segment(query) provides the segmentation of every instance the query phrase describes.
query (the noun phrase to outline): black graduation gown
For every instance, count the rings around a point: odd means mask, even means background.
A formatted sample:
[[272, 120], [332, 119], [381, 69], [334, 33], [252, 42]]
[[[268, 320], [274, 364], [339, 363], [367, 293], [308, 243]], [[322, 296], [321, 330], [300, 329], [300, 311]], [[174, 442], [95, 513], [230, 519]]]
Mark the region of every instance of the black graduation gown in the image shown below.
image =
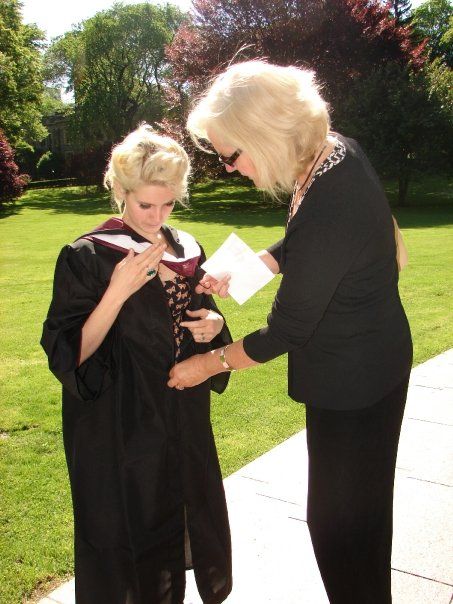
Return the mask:
[[[177, 604], [184, 600], [185, 569], [193, 567], [202, 602], [215, 604], [224, 601], [231, 590], [231, 552], [229, 528], [223, 485], [210, 420], [210, 388], [221, 393], [227, 385], [228, 375], [224, 373], [196, 387], [179, 391], [167, 387], [168, 373], [174, 362], [173, 326], [165, 292], [159, 278], [154, 278], [128, 299], [99, 349], [78, 368], [82, 326], [103, 295], [115, 265], [125, 254], [83, 238], [61, 250], [56, 267], [53, 295], [41, 342], [48, 356], [50, 369], [63, 384], [63, 435], [74, 507], [76, 599], [78, 604]], [[188, 330], [183, 340], [180, 360], [230, 342], [231, 336], [226, 326], [211, 344], [196, 344]], [[196, 294], [194, 290], [198, 277], [189, 278], [192, 292], [191, 309], [207, 308], [217, 310], [211, 296]], [[177, 252], [181, 249], [176, 231], [167, 227], [166, 233]], [[139, 235], [133, 233], [133, 239], [144, 241]]]

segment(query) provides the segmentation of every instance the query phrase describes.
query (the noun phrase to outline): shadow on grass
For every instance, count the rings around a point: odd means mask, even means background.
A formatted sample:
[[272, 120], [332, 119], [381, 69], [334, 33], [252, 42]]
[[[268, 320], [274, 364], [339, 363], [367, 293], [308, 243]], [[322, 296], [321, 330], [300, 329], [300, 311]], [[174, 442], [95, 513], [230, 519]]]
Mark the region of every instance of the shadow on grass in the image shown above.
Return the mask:
[[[285, 222], [287, 203], [276, 203], [267, 198], [247, 182], [238, 178], [232, 178], [227, 180], [207, 181], [192, 186], [189, 208], [176, 207], [173, 213], [181, 222], [197, 222], [227, 225], [233, 227], [248, 227], [256, 225], [269, 227], [283, 226]], [[447, 179], [429, 178], [412, 184], [413, 194], [410, 207], [393, 207], [392, 209], [402, 228], [419, 228], [443, 226], [453, 224], [453, 186]], [[19, 213], [25, 208], [44, 210], [60, 214], [68, 213], [73, 214], [93, 215], [111, 212], [109, 195], [95, 188], [75, 187], [28, 191], [18, 202], [4, 211], [2, 218]], [[397, 194], [394, 183], [386, 183], [386, 190], [390, 200]]]
[[[279, 226], [283, 224], [286, 210], [286, 204], [277, 204], [265, 199], [262, 193], [236, 179], [235, 181], [203, 182], [192, 187], [189, 207], [185, 208], [178, 205], [172, 214], [182, 222], [198, 222], [232, 225], [239, 227], [260, 224], [267, 226]], [[112, 212], [109, 195], [96, 189], [87, 189], [80, 187], [69, 187], [65, 188], [28, 191], [15, 206], [15, 214], [20, 213], [24, 208], [48, 211], [55, 214], [74, 214], [93, 215]]]
[[12, 203], [14, 204], [9, 204], [3, 207], [0, 211], [0, 220], [3, 219], [16, 215], [20, 213], [20, 206], [17, 206], [16, 203]]
[[271, 227], [284, 225], [287, 208], [287, 203], [277, 203], [265, 197], [263, 193], [248, 185], [242, 183], [239, 179], [235, 180], [201, 183], [192, 188], [189, 208], [176, 208], [173, 213], [181, 221], [199, 222], [221, 224], [237, 227], [259, 225]]
[[110, 198], [107, 192], [103, 192], [96, 188], [76, 187], [66, 187], [64, 188], [58, 188], [40, 189], [27, 191], [20, 201], [20, 205], [31, 209], [44, 210], [59, 214], [67, 213], [88, 215], [93, 214], [97, 214], [111, 211]]
[[393, 208], [393, 213], [397, 220], [399, 225], [402, 229], [409, 228], [430, 228], [453, 225], [453, 205], [431, 205], [427, 206], [397, 208]]
[[[453, 179], [447, 177], [431, 175], [427, 175], [413, 180], [410, 184], [409, 191], [409, 201], [407, 206], [391, 207], [402, 228], [425, 228], [449, 225], [453, 224]], [[394, 206], [398, 191], [397, 182], [384, 182], [385, 188], [390, 203]]]

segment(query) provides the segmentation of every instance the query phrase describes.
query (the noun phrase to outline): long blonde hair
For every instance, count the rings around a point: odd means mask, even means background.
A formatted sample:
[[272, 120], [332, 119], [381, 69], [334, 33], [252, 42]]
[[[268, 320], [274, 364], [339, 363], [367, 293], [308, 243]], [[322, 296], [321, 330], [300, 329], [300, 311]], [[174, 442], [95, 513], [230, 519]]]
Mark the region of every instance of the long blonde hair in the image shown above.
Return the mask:
[[187, 127], [196, 144], [203, 149], [202, 140], [209, 140], [208, 131], [214, 132], [226, 145], [238, 148], [247, 153], [256, 168], [258, 186], [275, 197], [282, 192], [290, 192], [293, 188], [295, 179], [314, 158], [316, 152], [328, 134], [330, 122], [327, 104], [321, 96], [313, 72], [292, 66], [284, 67], [271, 64], [261, 60], [253, 60], [232, 65], [221, 75], [217, 76], [189, 114]]

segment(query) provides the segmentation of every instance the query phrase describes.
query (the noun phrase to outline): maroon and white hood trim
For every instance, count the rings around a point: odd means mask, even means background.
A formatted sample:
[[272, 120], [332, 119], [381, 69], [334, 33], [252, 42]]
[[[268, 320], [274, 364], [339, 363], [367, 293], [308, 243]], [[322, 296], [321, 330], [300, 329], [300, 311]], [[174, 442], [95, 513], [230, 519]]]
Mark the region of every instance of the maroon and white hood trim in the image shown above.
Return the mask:
[[[151, 244], [148, 240], [131, 229], [121, 218], [111, 218], [88, 233], [78, 238], [91, 241], [104, 246], [127, 254], [130, 249], [137, 253], [145, 251]], [[194, 276], [201, 254], [200, 247], [192, 235], [183, 231], [175, 229], [163, 224], [162, 230], [177, 255], [174, 256], [165, 251], [161, 262], [166, 266], [178, 274], [189, 277]]]

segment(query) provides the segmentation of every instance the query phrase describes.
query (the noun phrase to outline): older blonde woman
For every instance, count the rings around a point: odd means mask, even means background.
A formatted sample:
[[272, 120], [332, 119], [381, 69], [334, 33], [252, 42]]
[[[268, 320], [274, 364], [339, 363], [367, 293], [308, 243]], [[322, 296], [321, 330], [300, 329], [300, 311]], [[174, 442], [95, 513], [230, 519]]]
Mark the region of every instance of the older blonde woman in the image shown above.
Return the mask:
[[[331, 131], [328, 110], [311, 73], [294, 67], [280, 67], [256, 60], [232, 66], [215, 80], [189, 116], [188, 128], [200, 145], [209, 140], [229, 172], [236, 170], [273, 196], [292, 191], [284, 239], [259, 255], [272, 271], [284, 274], [268, 318], [267, 326], [226, 347], [193, 357], [172, 369], [169, 385], [182, 388], [195, 384], [228, 369], [243, 369], [289, 352], [288, 387], [291, 398], [305, 404], [309, 461], [308, 524], [318, 564], [330, 602], [337, 604], [385, 604], [391, 601], [390, 568], [392, 533], [392, 499], [396, 455], [412, 358], [411, 334], [398, 292], [398, 270], [392, 214], [377, 176], [357, 142]], [[203, 282], [207, 290], [227, 291], [227, 283], [216, 284], [207, 277]]]
[[167, 373], [175, 361], [232, 341], [210, 296], [194, 292], [203, 251], [191, 235], [166, 224], [176, 202], [186, 197], [189, 163], [186, 153], [175, 141], [157, 134], [144, 124], [113, 149], [105, 179], [122, 213], [63, 248], [56, 266], [53, 298], [44, 327], [42, 343], [48, 355], [50, 368], [63, 384], [63, 432], [74, 507], [76, 597], [78, 604], [176, 604], [184, 602], [185, 568], [193, 568], [203, 603], [221, 603], [231, 590], [231, 559], [229, 529], [222, 481], [210, 421], [210, 388], [222, 393], [227, 383], [227, 373], [180, 392], [166, 387]]

